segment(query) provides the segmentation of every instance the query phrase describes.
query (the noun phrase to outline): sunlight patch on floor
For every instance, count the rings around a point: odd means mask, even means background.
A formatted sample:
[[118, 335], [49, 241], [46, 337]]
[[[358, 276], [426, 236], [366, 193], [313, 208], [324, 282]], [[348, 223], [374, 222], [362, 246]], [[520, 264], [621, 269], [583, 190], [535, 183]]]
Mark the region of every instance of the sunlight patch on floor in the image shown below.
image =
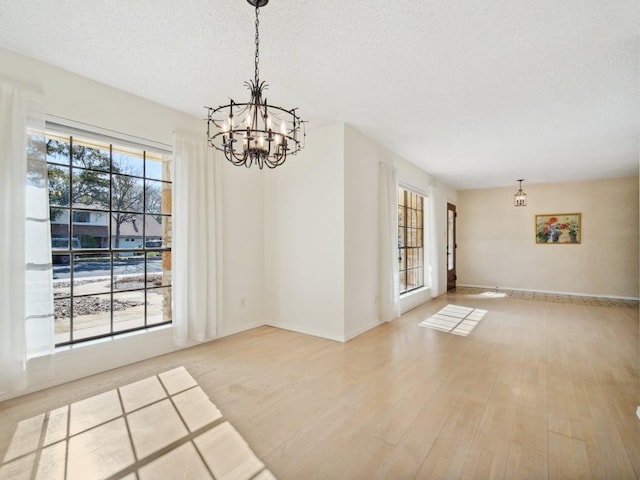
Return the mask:
[[445, 307], [435, 314], [420, 323], [419, 326], [430, 328], [462, 336], [466, 336], [470, 334], [487, 312], [487, 310], [477, 309], [449, 304]]
[[0, 478], [58, 478], [65, 479], [132, 478], [147, 479], [166, 478], [265, 479], [274, 478], [240, 435], [211, 401], [183, 366], [169, 371], [56, 409], [19, 422], [0, 468]]

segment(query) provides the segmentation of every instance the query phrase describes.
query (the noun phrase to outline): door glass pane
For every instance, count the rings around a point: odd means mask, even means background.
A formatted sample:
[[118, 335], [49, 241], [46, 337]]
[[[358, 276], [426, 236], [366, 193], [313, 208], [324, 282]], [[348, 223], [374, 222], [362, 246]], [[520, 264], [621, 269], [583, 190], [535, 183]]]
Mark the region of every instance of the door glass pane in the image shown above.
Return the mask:
[[448, 217], [447, 248], [447, 262], [448, 270], [452, 270], [454, 267], [454, 213], [452, 210], [448, 210]]

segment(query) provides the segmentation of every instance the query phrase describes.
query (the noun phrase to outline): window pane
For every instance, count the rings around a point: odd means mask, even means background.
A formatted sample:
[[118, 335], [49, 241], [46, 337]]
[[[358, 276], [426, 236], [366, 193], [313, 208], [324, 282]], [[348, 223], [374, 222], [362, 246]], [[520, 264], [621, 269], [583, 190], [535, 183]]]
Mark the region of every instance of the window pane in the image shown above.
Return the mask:
[[149, 248], [159, 248], [157, 247], [167, 248], [171, 247], [172, 240], [171, 235], [171, 217], [164, 215], [145, 215], [145, 233], [146, 237], [145, 244]]
[[70, 153], [69, 138], [65, 136], [51, 135], [47, 133], [46, 140], [46, 154], [47, 162], [69, 165], [70, 161]]
[[[95, 249], [105, 249], [109, 247], [109, 236], [108, 213], [96, 211], [78, 211], [74, 210], [73, 213], [74, 222], [72, 228], [74, 248]], [[77, 222], [78, 219], [83, 220], [89, 220], [86, 222]]]
[[171, 287], [164, 287], [162, 288], [149, 289], [147, 292], [147, 324], [150, 325], [172, 321], [171, 298]]
[[72, 162], [73, 166], [88, 169], [110, 172], [110, 148], [108, 144], [84, 140], [74, 137], [72, 149]]
[[99, 255], [74, 255], [73, 270], [74, 275], [73, 286], [73, 295], [79, 295], [105, 293], [109, 293], [111, 289], [111, 273], [110, 269], [111, 265], [109, 253], [105, 252], [105, 254]]
[[145, 177], [150, 179], [161, 180], [170, 180], [167, 175], [163, 175], [163, 161], [162, 163], [161, 155], [147, 152], [145, 162]]
[[147, 287], [154, 287], [171, 285], [171, 251], [166, 251], [164, 252], [150, 252], [146, 254], [147, 270]]
[[398, 233], [398, 244], [400, 248], [404, 247], [405, 245], [405, 229], [403, 228], [399, 228]]
[[145, 287], [144, 276], [145, 262], [145, 258], [141, 251], [124, 251], [113, 254], [113, 291], [119, 290], [138, 289]]
[[70, 169], [66, 167], [48, 164], [48, 174], [49, 202], [50, 206], [69, 206], [70, 196], [70, 183], [69, 179], [70, 173]]
[[143, 176], [143, 172], [144, 164], [141, 151], [128, 150], [124, 149], [118, 149], [114, 148], [112, 153], [113, 173], [117, 173], [141, 177]]
[[137, 328], [144, 326], [145, 310], [145, 290], [134, 291], [118, 293], [114, 293], [113, 298], [113, 327], [114, 331], [119, 331]]
[[73, 210], [72, 215], [72, 222], [75, 223], [90, 223], [90, 212], [86, 211]]
[[50, 208], [50, 218], [51, 237], [52, 250], [62, 249], [65, 250], [69, 249], [69, 209]]
[[162, 205], [162, 194], [163, 182], [146, 180], [145, 183], [145, 213], [161, 213]]
[[109, 173], [99, 172], [77, 168], [74, 168], [72, 172], [73, 176], [72, 201], [72, 206], [81, 208], [100, 209], [104, 210], [109, 208]]
[[399, 188], [398, 191], [398, 205], [400, 206], [404, 206], [405, 204], [405, 191], [403, 188]]
[[[71, 300], [67, 298], [68, 299], [54, 299], [54, 332], [56, 345], [57, 344], [70, 341], [70, 304]], [[55, 295], [55, 286], [54, 288], [54, 297]]]
[[111, 188], [112, 196], [112, 209], [116, 211], [129, 212], [137, 212], [142, 213], [143, 209], [144, 191], [144, 184], [142, 179], [138, 178], [121, 175], [112, 175], [112, 184]]
[[111, 297], [108, 293], [107, 295], [95, 295], [83, 297], [75, 297], [73, 300], [73, 335], [74, 339], [92, 337], [110, 333], [111, 315]]
[[142, 248], [143, 244], [143, 223], [141, 215], [126, 213], [113, 213], [111, 219], [111, 247], [117, 249], [124, 248], [128, 249], [135, 248]]

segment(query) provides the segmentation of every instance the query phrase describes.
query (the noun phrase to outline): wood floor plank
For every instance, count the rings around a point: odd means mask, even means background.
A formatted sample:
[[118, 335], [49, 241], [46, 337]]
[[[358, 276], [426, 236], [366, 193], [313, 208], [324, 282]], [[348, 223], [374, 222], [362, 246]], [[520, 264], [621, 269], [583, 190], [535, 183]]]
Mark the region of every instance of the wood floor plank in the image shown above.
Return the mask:
[[[583, 478], [640, 479], [640, 423], [634, 412], [640, 402], [639, 341], [638, 309], [626, 306], [596, 306], [580, 299], [550, 302], [461, 293], [450, 293], [414, 309], [395, 322], [373, 329], [345, 344], [265, 326], [202, 345], [0, 403], [0, 476], [45, 471], [51, 450], [36, 452], [37, 438], [19, 438], [21, 432], [45, 413], [183, 365], [213, 402], [278, 479], [387, 478], [391, 479], [474, 478], [536, 479]], [[466, 337], [421, 327], [419, 323], [450, 304], [488, 311], [476, 328]], [[11, 459], [16, 448], [26, 449], [23, 456]]]

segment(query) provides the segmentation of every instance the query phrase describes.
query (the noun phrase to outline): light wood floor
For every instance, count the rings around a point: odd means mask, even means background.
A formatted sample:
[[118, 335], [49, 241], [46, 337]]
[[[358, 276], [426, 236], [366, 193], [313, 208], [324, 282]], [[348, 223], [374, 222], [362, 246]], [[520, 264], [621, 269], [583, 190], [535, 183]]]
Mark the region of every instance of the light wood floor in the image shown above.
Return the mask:
[[[640, 402], [639, 310], [632, 308], [542, 302], [468, 294], [447, 294], [406, 314], [399, 321], [379, 327], [343, 344], [268, 327], [263, 327], [207, 344], [4, 402], [0, 404], [0, 456], [5, 451], [19, 420], [183, 365], [278, 479], [548, 478], [555, 479], [589, 478], [640, 479], [640, 422], [634, 413]], [[467, 338], [417, 326], [422, 320], [449, 304], [482, 308], [489, 312]]]

